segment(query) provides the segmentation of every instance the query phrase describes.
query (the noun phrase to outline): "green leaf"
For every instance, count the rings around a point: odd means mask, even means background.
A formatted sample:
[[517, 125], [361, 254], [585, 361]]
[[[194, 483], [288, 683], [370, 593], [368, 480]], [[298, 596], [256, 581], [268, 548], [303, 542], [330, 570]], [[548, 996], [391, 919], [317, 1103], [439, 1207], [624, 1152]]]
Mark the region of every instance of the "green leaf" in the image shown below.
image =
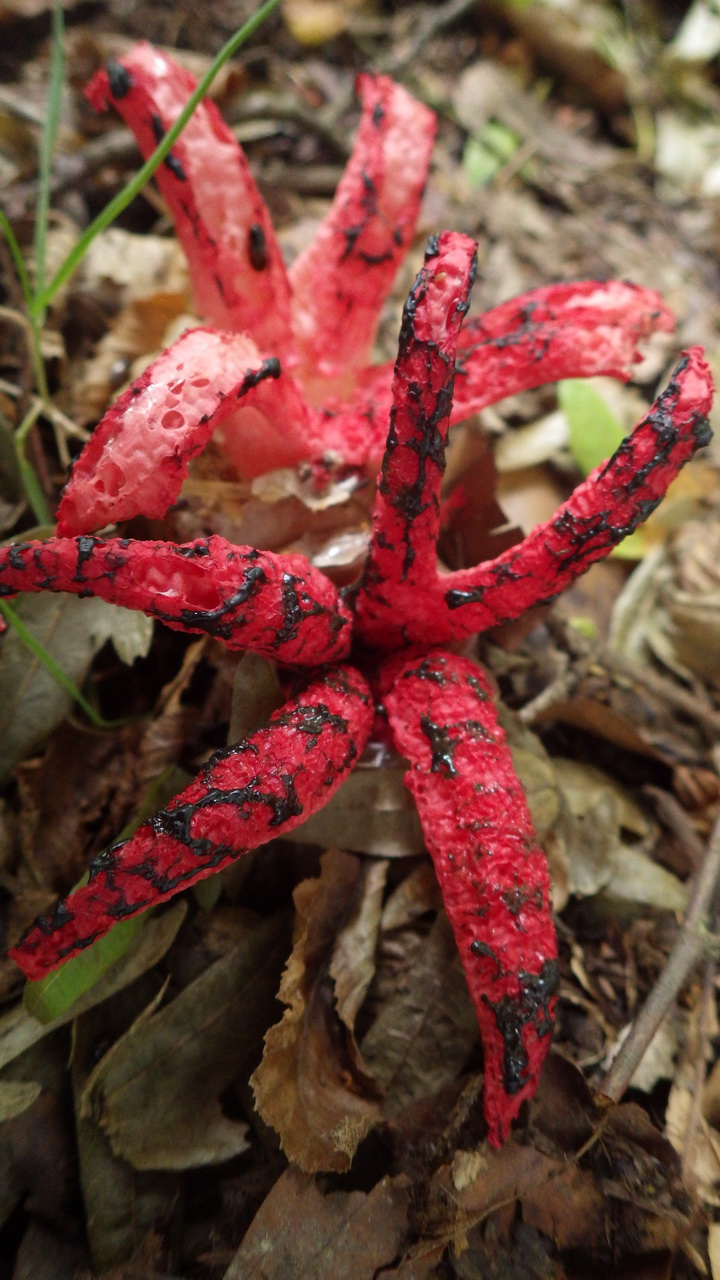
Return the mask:
[[[94, 656], [109, 639], [121, 644], [121, 637], [129, 635], [131, 644], [136, 644], [137, 624], [134, 612], [101, 600], [51, 594], [21, 597], [12, 607], [12, 613], [23, 625], [22, 632], [10, 627], [0, 643], [0, 786], [6, 781], [16, 764], [43, 743], [48, 734], [66, 717], [73, 703], [73, 695], [67, 681], [73, 686], [82, 684]], [[67, 679], [65, 688], [46, 666], [46, 655]], [[23, 634], [30, 632], [37, 652], [30, 652]]]
[[26, 1010], [40, 1022], [47, 1023], [60, 1016], [94, 985], [103, 974], [127, 951], [135, 937], [144, 925], [147, 913], [143, 913], [120, 922], [107, 934], [86, 950], [74, 956], [58, 969], [39, 981], [26, 983], [23, 999]]
[[625, 436], [626, 432], [614, 413], [603, 398], [586, 379], [570, 379], [558, 383], [558, 401], [568, 423], [570, 450], [580, 470], [586, 476], [614, 453]]
[[[105, 935], [44, 978], [34, 982], [28, 981], [24, 989], [23, 999], [26, 1010], [39, 1021], [45, 1023], [60, 1017], [82, 996], [91, 989], [130, 948], [136, 936], [152, 915], [154, 908], [150, 908], [118, 923]], [[129, 838], [154, 811], [164, 805], [186, 785], [189, 779], [186, 772], [170, 764], [147, 787], [140, 806], [130, 821], [119, 834], [118, 841]], [[78, 887], [87, 882], [87, 875], [80, 880]]]
[[472, 187], [482, 187], [488, 184], [516, 151], [520, 143], [519, 135], [513, 130], [497, 121], [489, 120], [479, 134], [468, 138], [463, 153], [462, 166], [468, 181]]

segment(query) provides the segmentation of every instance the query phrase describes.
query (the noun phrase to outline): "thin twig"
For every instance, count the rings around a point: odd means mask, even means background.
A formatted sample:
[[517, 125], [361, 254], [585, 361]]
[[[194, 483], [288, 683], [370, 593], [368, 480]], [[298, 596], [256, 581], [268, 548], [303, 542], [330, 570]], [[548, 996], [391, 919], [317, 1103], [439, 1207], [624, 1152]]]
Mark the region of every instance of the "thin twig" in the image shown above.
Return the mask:
[[686, 871], [695, 871], [701, 866], [705, 853], [704, 846], [695, 831], [686, 812], [671, 793], [649, 784], [642, 788], [644, 795], [651, 800], [660, 821], [673, 835], [681, 847], [686, 859]]
[[696, 1044], [690, 1047], [695, 1049], [694, 1076], [692, 1087], [692, 1102], [683, 1140], [682, 1159], [682, 1173], [684, 1185], [688, 1186], [693, 1175], [697, 1145], [701, 1129], [703, 1091], [707, 1074], [707, 1058], [706, 1053], [711, 1033], [712, 1010], [714, 1006], [717, 965], [715, 959], [709, 959], [706, 963], [703, 978], [703, 984], [697, 1020]]
[[645, 1052], [665, 1017], [671, 1009], [680, 990], [699, 961], [707, 952], [713, 940], [709, 927], [714, 901], [720, 885], [720, 817], [712, 830], [704, 861], [695, 878], [685, 920], [665, 966], [607, 1074], [597, 1090], [600, 1095], [617, 1103], [628, 1086]]

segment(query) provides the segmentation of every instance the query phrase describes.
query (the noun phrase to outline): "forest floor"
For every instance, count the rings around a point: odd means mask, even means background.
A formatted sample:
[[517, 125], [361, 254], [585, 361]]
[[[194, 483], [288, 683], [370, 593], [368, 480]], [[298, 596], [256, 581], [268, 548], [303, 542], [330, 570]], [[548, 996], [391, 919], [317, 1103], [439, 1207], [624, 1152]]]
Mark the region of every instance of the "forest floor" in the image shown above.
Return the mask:
[[[632, 1280], [720, 1275], [720, 1085], [716, 911], [720, 865], [720, 514], [717, 443], [685, 468], [661, 507], [634, 537], [528, 625], [498, 627], [474, 648], [500, 693], [504, 726], [551, 871], [560, 951], [560, 985], [552, 1050], [537, 1090], [501, 1151], [488, 1145], [482, 1109], [483, 1061], [474, 1012], [398, 756], [367, 758], [315, 824], [267, 845], [151, 916], [122, 956], [69, 1008], [32, 1006], [14, 963], [0, 960], [0, 1280], [246, 1280], [530, 1280], [589, 1280], [608, 1271]], [[446, 492], [461, 484], [469, 502], [451, 504], [440, 553], [452, 569], [476, 563], [546, 519], [645, 411], [684, 348], [700, 344], [719, 378], [720, 22], [711, 5], [568, 3], [374, 4], [359, 0], [286, 0], [218, 76], [212, 93], [245, 149], [289, 262], [306, 246], [343, 173], [359, 116], [352, 85], [363, 68], [389, 73], [438, 113], [438, 134], [416, 235], [379, 326], [376, 359], [394, 358], [401, 309], [432, 233], [461, 229], [479, 242], [471, 315], [551, 281], [618, 278], [657, 290], [677, 317], [677, 331], [651, 339], [629, 385], [599, 379], [521, 392], [454, 430]], [[0, 638], [0, 917], [4, 946], [80, 879], [89, 860], [179, 790], [216, 749], [237, 741], [276, 705], [272, 666], [89, 600], [38, 594], [13, 605], [42, 648], [32, 653], [11, 625]], [[27, 456], [49, 511], [54, 512], [69, 464], [117, 391], [190, 322], [188, 271], [164, 203], [151, 183], [91, 248], [46, 315], [42, 352], [52, 400], [28, 435]], [[101, 0], [65, 5], [65, 76], [50, 187], [47, 275], [138, 165], [136, 142], [114, 113], [96, 117], [81, 94], [92, 73], [143, 38], [161, 45], [198, 76], [251, 9], [245, 0], [216, 0], [205, 6]], [[163, 521], [135, 520], [123, 533], [188, 540], [206, 530], [273, 551], [302, 551], [340, 583], [351, 581], [367, 544], [373, 483], [333, 488], [321, 502], [294, 472], [238, 482], [212, 447], [195, 464], [178, 509]], [[52, 11], [42, 0], [8, 0], [0, 14], [0, 203], [30, 261], [39, 190], [36, 147], [48, 103]], [[35, 392], [21, 292], [8, 248], [0, 248], [0, 539], [26, 539], [37, 524], [14, 437]], [[282, 1090], [280, 1134], [255, 1108], [250, 1076]], [[47, 670], [46, 653], [85, 694], [93, 720]], [[646, 1036], [636, 1019], [664, 973]], [[284, 1016], [277, 997], [282, 971], [286, 1029], [263, 1050], [263, 1038]]]

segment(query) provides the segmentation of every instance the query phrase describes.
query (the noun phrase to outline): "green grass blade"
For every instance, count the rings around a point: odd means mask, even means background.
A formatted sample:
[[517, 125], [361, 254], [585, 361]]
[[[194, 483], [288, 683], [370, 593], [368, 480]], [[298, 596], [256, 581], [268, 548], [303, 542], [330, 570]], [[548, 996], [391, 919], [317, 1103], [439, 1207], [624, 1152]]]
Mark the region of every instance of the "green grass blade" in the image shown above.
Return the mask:
[[[40, 143], [38, 195], [35, 216], [34, 248], [35, 266], [35, 299], [42, 296], [45, 285], [46, 247], [48, 226], [53, 155], [59, 126], [64, 72], [64, 20], [62, 0], [54, 0], [52, 19], [52, 30], [53, 48], [46, 117]], [[37, 321], [41, 319], [41, 313], [36, 312], [36, 305], [32, 307]]]
[[85, 697], [72, 680], [54, 658], [36, 638], [26, 626], [24, 622], [6, 600], [0, 600], [0, 613], [8, 624], [13, 627], [21, 641], [27, 648], [42, 664], [57, 682], [78, 704], [95, 727], [102, 729], [114, 728], [129, 723], [125, 720], [113, 721], [105, 720]]
[[33, 302], [33, 289], [21, 249], [11, 225], [5, 213], [0, 208], [0, 230], [5, 240], [13, 262], [26, 306], [30, 308]]
[[124, 955], [143, 926], [150, 912], [120, 922], [107, 934], [84, 951], [73, 957], [61, 967], [39, 981], [26, 983], [23, 994], [23, 1002], [27, 1011], [41, 1022], [47, 1023], [64, 1014], [81, 996], [85, 994], [114, 963]]
[[42, 404], [35, 404], [29, 411], [14, 434], [15, 449], [18, 468], [25, 493], [38, 523], [42, 525], [53, 524], [52, 518], [43, 492], [34, 469], [26, 457], [25, 447], [28, 434], [42, 411]]
[[142, 189], [168, 154], [199, 103], [206, 95], [215, 77], [220, 70], [279, 4], [280, 0], [267, 0], [256, 12], [226, 43], [193, 93], [175, 124], [169, 129], [163, 140], [135, 176], [102, 211], [84, 232], [42, 294], [34, 305], [42, 311], [53, 299], [59, 290], [76, 269], [95, 237], [112, 223]]

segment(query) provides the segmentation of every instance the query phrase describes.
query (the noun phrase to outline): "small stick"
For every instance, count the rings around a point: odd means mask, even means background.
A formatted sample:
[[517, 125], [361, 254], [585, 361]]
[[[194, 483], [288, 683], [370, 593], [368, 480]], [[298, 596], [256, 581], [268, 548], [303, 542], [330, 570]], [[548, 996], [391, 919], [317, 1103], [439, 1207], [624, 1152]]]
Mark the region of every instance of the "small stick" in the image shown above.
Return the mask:
[[607, 1074], [596, 1090], [600, 1096], [616, 1103], [621, 1099], [650, 1043], [673, 1004], [680, 990], [697, 964], [714, 940], [708, 929], [714, 901], [720, 882], [720, 818], [712, 830], [704, 861], [696, 876], [685, 920], [665, 966]]

